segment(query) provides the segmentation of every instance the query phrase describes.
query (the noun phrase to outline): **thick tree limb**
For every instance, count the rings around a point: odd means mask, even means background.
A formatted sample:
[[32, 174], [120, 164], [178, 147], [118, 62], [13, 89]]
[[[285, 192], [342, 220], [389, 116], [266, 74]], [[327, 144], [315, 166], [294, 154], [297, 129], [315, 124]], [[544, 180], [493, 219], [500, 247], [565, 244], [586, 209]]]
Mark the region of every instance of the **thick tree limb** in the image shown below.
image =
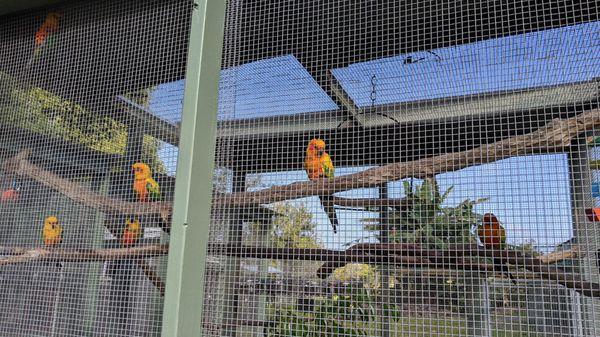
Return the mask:
[[[594, 109], [568, 119], [555, 119], [546, 125], [531, 133], [510, 138], [462, 152], [446, 154], [414, 161], [396, 163], [370, 169], [357, 173], [337, 177], [333, 179], [299, 182], [283, 186], [277, 186], [253, 192], [240, 192], [228, 194], [216, 193], [213, 199], [215, 207], [222, 208], [229, 206], [245, 206], [265, 204], [317, 195], [331, 194], [351, 189], [373, 187], [392, 181], [396, 181], [407, 177], [426, 178], [439, 173], [455, 171], [471, 166], [494, 162], [506, 158], [542, 153], [551, 153], [564, 152], [570, 145], [572, 139], [582, 133], [600, 126], [600, 109]], [[61, 193], [75, 201], [107, 213], [141, 215], [160, 214], [164, 221], [170, 220], [171, 204], [163, 202], [151, 203], [135, 203], [112, 199], [106, 196], [98, 194], [78, 184], [62, 178], [50, 172], [46, 171], [27, 161], [29, 151], [25, 150], [6, 161], [3, 166], [7, 172], [29, 177]], [[355, 201], [337, 198], [338, 204], [348, 206], [361, 204], [366, 205], [372, 203], [366, 199]]]
[[150, 246], [143, 246], [127, 248], [97, 249], [84, 250], [80, 249], [56, 249], [37, 248], [33, 249], [19, 248], [1, 247], [0, 250], [6, 257], [0, 258], [0, 266], [6, 265], [33, 262], [34, 261], [52, 261], [75, 262], [92, 262], [113, 260], [126, 259], [141, 259], [155, 256], [166, 255], [168, 252], [168, 245], [154, 245]]
[[540, 261], [546, 264], [551, 264], [563, 261], [569, 259], [575, 259], [585, 255], [576, 247], [571, 249], [561, 251], [557, 251], [537, 257]]
[[492, 265], [475, 262], [469, 257], [493, 257], [501, 259], [517, 267], [526, 269], [535, 273], [540, 278], [555, 282], [589, 297], [600, 297], [600, 284], [589, 282], [585, 280], [579, 275], [567, 272], [559, 268], [548, 266], [535, 257], [526, 256], [519, 252], [513, 251], [494, 251], [485, 249], [474, 244], [456, 245], [447, 250], [424, 249], [415, 244], [372, 244], [365, 243], [354, 246], [345, 251], [335, 251], [317, 248], [306, 249], [294, 248], [272, 248], [229, 245], [209, 245], [209, 254], [247, 258], [299, 260], [310, 261], [324, 261], [328, 271], [348, 263], [386, 264], [427, 267], [432, 268], [457, 268], [461, 270], [488, 272], [494, 271]]
[[600, 284], [589, 282], [582, 278], [580, 275], [569, 273], [562, 269], [554, 266], [550, 266], [546, 264], [537, 257], [525, 255], [523, 252], [508, 250], [493, 250], [485, 249], [475, 244], [468, 244], [464, 245], [455, 245], [445, 253], [455, 256], [477, 256], [501, 259], [506, 262], [516, 267], [523, 268], [536, 273], [542, 278], [555, 282], [580, 293], [592, 297], [600, 297]]
[[140, 216], [145, 215], [159, 214], [164, 221], [170, 224], [170, 216], [172, 207], [171, 203], [165, 202], [142, 203], [136, 202], [129, 202], [113, 199], [107, 196], [94, 192], [78, 183], [63, 178], [51, 172], [45, 170], [29, 162], [27, 158], [30, 152], [29, 150], [24, 150], [13, 157], [5, 161], [3, 167], [6, 172], [29, 178], [63, 194], [76, 202], [103, 212], [107, 214], [123, 214]]
[[467, 167], [489, 163], [512, 157], [543, 153], [553, 153], [564, 152], [570, 145], [573, 138], [584, 132], [590, 131], [600, 126], [600, 110], [594, 109], [568, 119], [555, 119], [546, 125], [531, 133], [513, 137], [465, 151], [456, 153], [449, 153], [442, 155], [409, 162], [402, 162], [369, 169], [361, 172], [318, 181], [299, 182], [283, 186], [277, 186], [258, 191], [216, 195], [214, 199], [214, 205], [221, 207], [266, 204], [316, 195], [325, 195], [352, 189], [378, 186], [391, 181], [395, 181], [410, 177], [425, 178], [441, 173], [456, 171]]
[[411, 204], [411, 200], [405, 198], [401, 199], [386, 199], [364, 198], [346, 198], [333, 196], [333, 200], [334, 204], [339, 206], [357, 208], [380, 207], [394, 207], [404, 209], [408, 208]]

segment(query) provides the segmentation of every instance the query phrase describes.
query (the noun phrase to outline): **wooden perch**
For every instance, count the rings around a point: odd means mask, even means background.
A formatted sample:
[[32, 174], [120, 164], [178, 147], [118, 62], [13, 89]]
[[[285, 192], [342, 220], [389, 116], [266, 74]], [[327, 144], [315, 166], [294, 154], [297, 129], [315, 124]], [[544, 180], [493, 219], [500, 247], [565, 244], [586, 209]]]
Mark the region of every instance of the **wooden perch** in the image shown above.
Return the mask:
[[356, 208], [381, 207], [394, 207], [402, 209], [408, 208], [411, 204], [411, 200], [406, 198], [400, 199], [386, 199], [364, 198], [346, 198], [333, 196], [333, 200], [334, 204], [339, 206]]
[[543, 153], [554, 153], [563, 152], [570, 147], [573, 138], [584, 132], [590, 131], [600, 126], [600, 109], [594, 109], [568, 119], [554, 119], [546, 125], [531, 133], [510, 138], [462, 152], [450, 153], [414, 161], [396, 163], [370, 169], [357, 173], [340, 176], [327, 180], [298, 182], [289, 185], [277, 186], [257, 191], [215, 195], [214, 204], [220, 207], [266, 204], [316, 195], [325, 195], [352, 189], [375, 187], [391, 181], [395, 181], [410, 177], [425, 178], [441, 173], [456, 171], [467, 167], [489, 163], [512, 157]]
[[540, 278], [555, 282], [589, 297], [600, 297], [600, 284], [586, 281], [580, 275], [569, 273], [562, 269], [546, 265], [535, 257], [526, 256], [518, 251], [496, 251], [488, 250], [474, 244], [456, 245], [447, 250], [426, 249], [414, 244], [377, 244], [361, 243], [345, 251], [338, 251], [316, 248], [283, 248], [255, 247], [231, 245], [209, 245], [209, 254], [247, 258], [299, 260], [310, 261], [325, 261], [329, 269], [349, 263], [386, 264], [411, 266], [448, 268], [452, 267], [462, 270], [489, 272], [493, 271], [493, 265], [475, 262], [469, 257], [495, 257], [503, 260], [517, 267], [523, 268], [535, 273]]
[[[409, 162], [402, 162], [382, 166], [328, 180], [298, 182], [289, 185], [277, 186], [253, 192], [240, 192], [228, 194], [215, 193], [213, 203], [222, 210], [227, 206], [246, 206], [266, 204], [316, 195], [331, 194], [351, 189], [379, 186], [387, 182], [400, 180], [408, 177], [425, 178], [441, 173], [455, 171], [471, 166], [494, 162], [506, 158], [542, 153], [551, 153], [564, 152], [570, 145], [573, 138], [582, 133], [600, 126], [600, 109], [594, 109], [568, 119], [555, 119], [532, 133], [513, 137], [462, 152], [450, 153]], [[62, 178], [27, 161], [29, 151], [25, 150], [4, 162], [4, 170], [9, 173], [13, 173], [33, 179], [79, 203], [107, 213], [114, 213], [136, 215], [144, 215], [159, 214], [165, 222], [169, 223], [173, 205], [165, 202], [145, 203], [127, 202], [116, 200], [94, 192], [76, 183]], [[353, 199], [336, 198], [338, 205], [345, 206], [372, 205], [383, 206], [382, 202], [369, 199]], [[396, 206], [403, 201], [397, 200], [391, 201]]]
[[508, 250], [491, 250], [485, 249], [475, 244], [466, 244], [464, 245], [454, 245], [444, 253], [454, 256], [477, 256], [501, 259], [510, 264], [534, 272], [542, 278], [552, 281], [574, 290], [584, 295], [592, 297], [600, 297], [600, 284], [586, 281], [580, 275], [569, 273], [562, 269], [554, 266], [550, 266], [546, 264], [537, 257], [525, 255], [523, 252]]
[[75, 262], [92, 262], [123, 259], [127, 258], [132, 259], [141, 259], [156, 256], [168, 254], [168, 245], [151, 245], [127, 248], [95, 249], [86, 250], [80, 249], [55, 249], [37, 248], [33, 249], [2, 247], [0, 249], [1, 253], [8, 256], [0, 258], [0, 266], [5, 265], [25, 263], [36, 261], [52, 261]]
[[164, 222], [170, 225], [170, 219], [172, 206], [171, 203], [165, 202], [142, 203], [138, 202], [128, 202], [121, 200], [117, 200], [95, 192], [79, 184], [63, 178], [51, 172], [45, 170], [29, 162], [27, 159], [30, 153], [30, 150], [24, 150], [4, 162], [3, 167], [6, 172], [29, 178], [63, 194], [76, 202], [108, 214], [145, 215], [159, 214]]
[[551, 252], [551, 253], [540, 256], [538, 258], [540, 261], [546, 264], [551, 264], [559, 262], [570, 259], [575, 259], [584, 255], [580, 252], [579, 248], [575, 247], [567, 250]]

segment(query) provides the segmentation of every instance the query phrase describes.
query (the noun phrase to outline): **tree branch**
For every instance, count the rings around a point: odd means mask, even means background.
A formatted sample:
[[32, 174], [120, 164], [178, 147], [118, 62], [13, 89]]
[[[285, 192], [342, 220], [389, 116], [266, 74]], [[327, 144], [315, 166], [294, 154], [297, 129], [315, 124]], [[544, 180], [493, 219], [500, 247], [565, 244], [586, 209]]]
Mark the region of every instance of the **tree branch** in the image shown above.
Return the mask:
[[51, 172], [45, 170], [31, 163], [27, 159], [31, 150], [24, 150], [4, 162], [3, 167], [6, 172], [29, 178], [63, 194], [76, 202], [108, 214], [147, 215], [159, 214], [164, 221], [170, 224], [170, 217], [172, 209], [171, 203], [165, 202], [142, 203], [138, 202], [128, 202], [121, 200], [117, 200], [101, 194], [94, 192], [80, 184], [61, 177]]
[[473, 244], [455, 245], [447, 250], [425, 249], [416, 244], [373, 244], [363, 243], [354, 246], [345, 251], [338, 251], [316, 248], [283, 248], [255, 247], [232, 245], [209, 245], [209, 254], [247, 258], [316, 261], [325, 261], [322, 272], [329, 272], [348, 263], [384, 264], [445, 268], [453, 267], [463, 270], [487, 272], [493, 272], [493, 266], [472, 261], [469, 257], [493, 257], [501, 259], [517, 267], [523, 268], [533, 272], [540, 278], [555, 282], [589, 297], [600, 297], [600, 284], [586, 281], [579, 275], [569, 273], [562, 269], [546, 265], [535, 257], [526, 256], [519, 252], [513, 251], [488, 250]]
[[166, 255], [168, 252], [168, 245], [149, 245], [147, 246], [142, 246], [126, 248], [96, 249], [85, 250], [81, 249], [54, 249], [38, 248], [30, 249], [19, 247], [12, 248], [10, 247], [0, 247], [1, 254], [9, 256], [0, 259], [0, 266], [5, 265], [25, 263], [36, 261], [52, 261], [75, 262], [92, 262], [114, 260], [129, 258], [130, 259], [141, 259], [155, 256]]
[[544, 153], [553, 153], [564, 152], [570, 145], [573, 138], [584, 132], [592, 130], [600, 125], [600, 109], [594, 109], [568, 119], [555, 119], [532, 133], [509, 138], [462, 152], [450, 153], [414, 161], [396, 163], [370, 169], [357, 173], [316, 181], [305, 181], [282, 186], [277, 186], [262, 190], [251, 192], [240, 192], [229, 194], [217, 194], [214, 199], [214, 204], [221, 207], [228, 206], [241, 206], [261, 204], [265, 204], [317, 195], [326, 195], [347, 190], [379, 186], [390, 181], [395, 181], [410, 177], [425, 178], [441, 173], [456, 171], [467, 167], [489, 163], [512, 157]]

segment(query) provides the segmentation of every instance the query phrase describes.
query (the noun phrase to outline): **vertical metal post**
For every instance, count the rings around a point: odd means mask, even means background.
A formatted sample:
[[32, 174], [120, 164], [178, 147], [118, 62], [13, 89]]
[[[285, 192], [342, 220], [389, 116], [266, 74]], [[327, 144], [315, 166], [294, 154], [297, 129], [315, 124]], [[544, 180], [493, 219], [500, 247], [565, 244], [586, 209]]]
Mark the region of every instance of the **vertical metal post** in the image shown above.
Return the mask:
[[[579, 259], [581, 273], [587, 281], [594, 282], [600, 282], [600, 277], [598, 270], [598, 266], [596, 266], [594, 253], [599, 247], [599, 234], [595, 224], [590, 222], [586, 217], [585, 210], [595, 206], [591, 196], [591, 176], [588, 163], [588, 150], [585, 141], [585, 136], [574, 139], [572, 149], [568, 155], [568, 160], [570, 177], [573, 224], [574, 222], [573, 235], [580, 250], [586, 254]], [[600, 320], [600, 304], [598, 300], [593, 298], [581, 297], [581, 302], [574, 299], [572, 302], [574, 306], [581, 303], [581, 316], [584, 321], [582, 325], [584, 336], [598, 336], [600, 332], [600, 326], [597, 325]], [[578, 326], [578, 322], [574, 322], [573, 326]], [[573, 316], [571, 320], [575, 319], [579, 316]]]
[[[223, 285], [226, 288], [225, 293], [225, 310], [223, 323], [223, 335], [232, 337], [236, 335], [238, 325], [239, 285], [240, 277], [241, 259], [236, 257], [228, 257], [224, 272]], [[241, 245], [243, 226], [239, 209], [233, 209], [229, 214], [227, 223], [228, 227], [226, 230], [227, 234], [227, 243], [231, 245]], [[246, 186], [245, 182], [246, 174], [238, 168], [233, 170], [233, 183], [232, 190], [234, 193], [244, 191]]]
[[204, 297], [204, 286], [205, 260], [209, 230], [214, 159], [218, 85], [221, 63], [225, 7], [225, 0], [196, 0], [196, 7], [193, 12], [189, 47], [178, 163], [168, 262], [162, 333], [164, 337], [200, 336], [202, 332], [202, 312]]
[[468, 322], [468, 332], [467, 336], [472, 337], [491, 337], [490, 311], [489, 290], [487, 280], [478, 273], [476, 272], [464, 272], [465, 294], [464, 292], [466, 314]]
[[[390, 310], [393, 310], [389, 285], [390, 283], [390, 275], [391, 273], [389, 264], [386, 260], [381, 266], [381, 295], [382, 299], [381, 304], [381, 311], [380, 318], [382, 322], [382, 328], [381, 333], [382, 337], [388, 337], [391, 335], [390, 328]], [[387, 207], [382, 207], [380, 210], [380, 230], [379, 232], [380, 242], [385, 244], [389, 243], [389, 212]], [[379, 187], [379, 199], [388, 199], [389, 197], [388, 185], [386, 184]]]

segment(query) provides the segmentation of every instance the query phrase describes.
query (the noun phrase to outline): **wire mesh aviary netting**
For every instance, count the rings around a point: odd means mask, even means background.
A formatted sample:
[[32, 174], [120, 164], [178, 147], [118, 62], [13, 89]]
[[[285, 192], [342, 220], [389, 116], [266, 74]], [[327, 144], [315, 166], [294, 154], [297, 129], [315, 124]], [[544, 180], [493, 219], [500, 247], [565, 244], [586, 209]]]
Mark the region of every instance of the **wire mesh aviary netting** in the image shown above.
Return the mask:
[[[197, 263], [205, 272], [203, 315], [197, 319], [206, 336], [452, 336], [479, 337], [600, 336], [600, 106], [600, 14], [597, 1], [496, 1], [470, 0], [461, 2], [312, 0], [298, 1], [231, 0], [227, 2], [219, 88], [210, 234], [206, 260]], [[71, 1], [0, 17], [0, 325], [7, 336], [160, 336], [160, 332], [188, 50], [193, 1]], [[208, 103], [196, 113], [210, 113]]]

